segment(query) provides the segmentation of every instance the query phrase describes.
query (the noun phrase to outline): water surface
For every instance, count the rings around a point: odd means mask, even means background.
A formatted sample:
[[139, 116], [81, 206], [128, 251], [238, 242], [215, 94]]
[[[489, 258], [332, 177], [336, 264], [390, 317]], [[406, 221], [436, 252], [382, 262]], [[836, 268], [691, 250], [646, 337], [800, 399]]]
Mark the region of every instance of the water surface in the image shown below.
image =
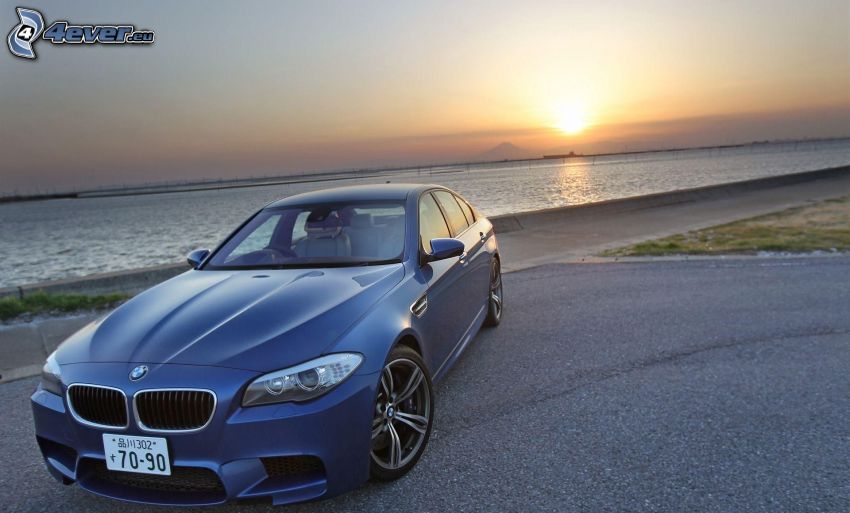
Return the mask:
[[602, 157], [436, 167], [392, 173], [372, 178], [354, 178], [336, 181], [150, 195], [41, 201], [0, 204], [0, 287], [182, 261], [184, 255], [193, 248], [214, 246], [249, 215], [270, 201], [296, 193], [339, 185], [392, 182], [438, 183], [458, 191], [485, 213], [491, 215], [576, 204], [805, 171], [850, 164], [850, 140], [759, 145], [739, 148], [691, 150]]

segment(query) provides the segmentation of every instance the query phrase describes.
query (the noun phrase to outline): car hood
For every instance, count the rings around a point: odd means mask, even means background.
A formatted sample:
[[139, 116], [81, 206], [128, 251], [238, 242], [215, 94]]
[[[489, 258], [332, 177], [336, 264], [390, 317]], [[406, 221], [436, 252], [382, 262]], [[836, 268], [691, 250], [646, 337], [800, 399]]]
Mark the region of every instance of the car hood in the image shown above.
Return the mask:
[[57, 351], [56, 358], [60, 364], [94, 362], [132, 362], [158, 364], [212, 365], [265, 372], [290, 366], [318, 356], [334, 343], [383, 296], [401, 280], [405, 271], [400, 263], [377, 267], [359, 267], [246, 271], [189, 271], [138, 295], [101, 320], [84, 328], [64, 342]]

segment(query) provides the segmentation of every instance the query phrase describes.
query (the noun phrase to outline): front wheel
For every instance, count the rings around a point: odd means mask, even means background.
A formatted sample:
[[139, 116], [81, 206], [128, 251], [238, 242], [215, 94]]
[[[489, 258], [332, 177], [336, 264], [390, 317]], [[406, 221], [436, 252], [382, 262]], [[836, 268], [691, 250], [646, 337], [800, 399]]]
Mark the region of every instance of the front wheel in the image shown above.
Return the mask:
[[500, 323], [503, 310], [503, 288], [500, 267], [500, 263], [498, 258], [493, 258], [491, 266], [488, 305], [488, 313], [483, 325], [490, 327], [495, 327]]
[[400, 478], [413, 468], [423, 453], [429, 439], [433, 417], [433, 396], [430, 376], [422, 359], [416, 352], [406, 346], [398, 346], [393, 349], [381, 374], [372, 423], [372, 438], [370, 474], [375, 480], [390, 481]]

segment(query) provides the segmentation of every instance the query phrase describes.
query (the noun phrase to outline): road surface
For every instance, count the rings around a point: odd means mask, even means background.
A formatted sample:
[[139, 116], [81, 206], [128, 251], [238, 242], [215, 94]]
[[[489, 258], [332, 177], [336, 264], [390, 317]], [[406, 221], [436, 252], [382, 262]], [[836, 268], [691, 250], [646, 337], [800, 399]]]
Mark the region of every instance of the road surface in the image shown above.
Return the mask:
[[[211, 511], [373, 512], [434, 511], [698, 511], [705, 512], [850, 511], [850, 258], [720, 260], [672, 262], [549, 265], [505, 276], [506, 311], [501, 327], [481, 333], [438, 389], [434, 437], [417, 469], [393, 484], [373, 484], [329, 501], [276, 509], [266, 505], [228, 505]], [[40, 460], [33, 435], [28, 397], [36, 382], [33, 378], [0, 385], [0, 510], [19, 512], [144, 512], [164, 509], [116, 503], [51, 481]]]

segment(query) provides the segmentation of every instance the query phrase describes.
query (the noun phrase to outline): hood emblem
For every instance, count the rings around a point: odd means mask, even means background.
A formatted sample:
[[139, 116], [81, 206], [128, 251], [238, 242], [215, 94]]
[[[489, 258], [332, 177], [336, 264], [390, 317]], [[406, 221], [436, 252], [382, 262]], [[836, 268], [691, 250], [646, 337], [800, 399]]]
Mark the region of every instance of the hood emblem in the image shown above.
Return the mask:
[[129, 377], [131, 381], [137, 381], [145, 377], [148, 371], [148, 367], [144, 365], [135, 367], [130, 373]]

